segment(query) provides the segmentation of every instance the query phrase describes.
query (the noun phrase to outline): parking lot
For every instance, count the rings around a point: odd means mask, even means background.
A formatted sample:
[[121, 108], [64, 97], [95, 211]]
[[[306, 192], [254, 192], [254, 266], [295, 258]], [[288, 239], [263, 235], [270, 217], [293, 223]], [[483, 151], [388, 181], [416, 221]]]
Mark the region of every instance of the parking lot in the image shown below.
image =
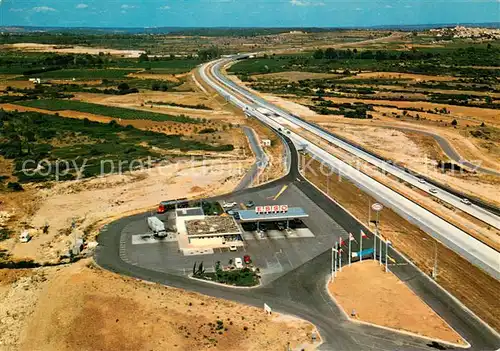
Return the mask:
[[245, 202], [252, 201], [257, 205], [289, 205], [303, 208], [309, 217], [291, 224], [292, 231], [280, 230], [276, 224], [266, 224], [267, 230], [261, 235], [252, 230], [252, 225], [245, 224], [242, 229], [248, 229], [243, 232], [244, 245], [231, 252], [228, 248], [203, 250], [186, 256], [180, 252], [176, 241], [172, 237], [162, 240], [148, 238], [148, 227], [146, 221], [147, 214], [125, 227], [121, 234], [120, 256], [126, 262], [149, 269], [183, 275], [191, 274], [194, 263], [202, 261], [207, 271], [214, 270], [215, 264], [219, 260], [223, 266], [228, 265], [229, 260], [246, 255], [250, 255], [254, 265], [260, 269], [262, 277], [262, 283], [265, 284], [308, 261], [333, 246], [340, 236], [347, 238], [347, 233], [296, 187], [291, 184], [284, 187], [280, 186], [239, 196], [224, 198], [219, 201], [236, 202], [238, 207], [244, 207]]

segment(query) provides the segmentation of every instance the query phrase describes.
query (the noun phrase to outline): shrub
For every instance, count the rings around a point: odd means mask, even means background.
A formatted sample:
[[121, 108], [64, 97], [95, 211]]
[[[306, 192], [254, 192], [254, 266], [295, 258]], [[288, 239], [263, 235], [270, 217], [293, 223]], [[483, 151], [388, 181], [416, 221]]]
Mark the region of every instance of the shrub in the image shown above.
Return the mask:
[[9, 190], [17, 192], [22, 191], [24, 190], [22, 186], [17, 182], [9, 182], [7, 186], [7, 187]]

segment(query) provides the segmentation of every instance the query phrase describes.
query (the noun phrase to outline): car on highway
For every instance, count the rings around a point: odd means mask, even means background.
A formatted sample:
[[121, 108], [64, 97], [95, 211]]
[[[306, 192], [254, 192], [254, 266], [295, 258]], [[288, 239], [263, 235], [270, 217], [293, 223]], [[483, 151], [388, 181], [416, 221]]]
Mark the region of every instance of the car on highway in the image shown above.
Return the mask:
[[461, 202], [467, 205], [471, 205], [470, 199], [469, 201], [467, 198], [463, 198], [462, 197]]
[[249, 264], [252, 262], [251, 257], [248, 255], [244, 255], [243, 259], [244, 263], [248, 265]]
[[424, 184], [425, 184], [425, 180], [421, 178], [418, 178], [419, 183]]
[[223, 202], [222, 207], [226, 209], [229, 209], [234, 207], [238, 204], [235, 202]]
[[236, 269], [242, 269], [243, 267], [243, 262], [241, 258], [239, 257], [238, 257], [234, 259], [234, 264]]
[[429, 191], [430, 193], [435, 194], [437, 193], [437, 189], [435, 188], [430, 188]]
[[256, 205], [255, 204], [254, 202], [250, 200], [251, 201], [247, 201], [244, 205], [248, 208], [252, 208]]

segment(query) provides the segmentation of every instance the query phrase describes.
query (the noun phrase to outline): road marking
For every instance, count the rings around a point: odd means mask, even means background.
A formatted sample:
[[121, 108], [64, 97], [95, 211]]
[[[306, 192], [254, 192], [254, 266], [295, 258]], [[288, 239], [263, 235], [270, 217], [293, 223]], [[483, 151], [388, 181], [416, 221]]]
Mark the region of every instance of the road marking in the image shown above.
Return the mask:
[[284, 185], [282, 188], [274, 198], [273, 200], [276, 201], [281, 194], [288, 188], [288, 185]]
[[396, 263], [396, 260], [390, 256], [387, 256], [391, 262]]

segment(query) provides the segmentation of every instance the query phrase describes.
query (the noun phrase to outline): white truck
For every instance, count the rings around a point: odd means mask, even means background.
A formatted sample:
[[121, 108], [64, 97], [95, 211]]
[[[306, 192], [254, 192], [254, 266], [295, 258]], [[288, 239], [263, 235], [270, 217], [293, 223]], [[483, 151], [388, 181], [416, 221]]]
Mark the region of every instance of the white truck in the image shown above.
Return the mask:
[[158, 218], [154, 216], [147, 218], [147, 222], [150, 229], [156, 237], [165, 237], [167, 236], [167, 232], [164, 223]]

